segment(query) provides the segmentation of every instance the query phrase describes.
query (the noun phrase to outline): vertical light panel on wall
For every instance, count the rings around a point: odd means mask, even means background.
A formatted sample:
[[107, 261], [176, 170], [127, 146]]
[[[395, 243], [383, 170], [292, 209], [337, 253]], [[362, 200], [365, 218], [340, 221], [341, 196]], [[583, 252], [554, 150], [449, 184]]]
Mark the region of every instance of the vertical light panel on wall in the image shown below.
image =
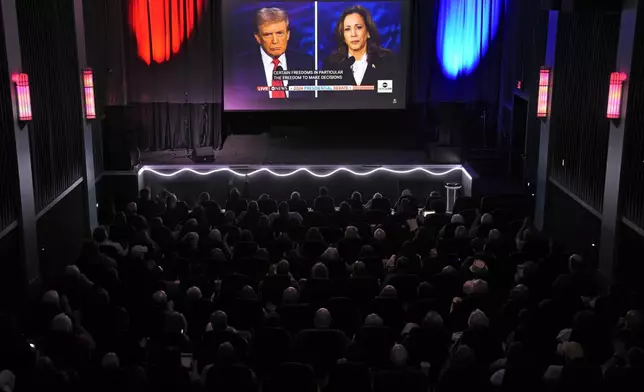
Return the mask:
[[619, 119], [621, 115], [621, 105], [623, 90], [623, 84], [627, 77], [626, 73], [620, 72], [612, 72], [610, 78], [609, 95], [608, 99], [607, 116], [608, 119]]
[[436, 44], [437, 55], [444, 75], [450, 79], [456, 79], [460, 76], [471, 74], [478, 66], [481, 60], [486, 54], [497, 33], [503, 7], [503, 0], [440, 0]]
[[550, 76], [551, 70], [545, 66], [540, 69], [539, 84], [538, 99], [537, 118], [546, 118], [548, 115], [549, 88], [550, 86]]
[[30, 98], [30, 92], [28, 76], [26, 73], [18, 73], [12, 75], [12, 81], [15, 86], [18, 105], [18, 116], [20, 121], [28, 121], [32, 120], [32, 112]]
[[83, 82], [84, 86], [85, 106], [85, 111], [86, 119], [96, 119], [96, 113], [95, 100], [94, 89], [93, 72], [90, 68], [83, 69]]

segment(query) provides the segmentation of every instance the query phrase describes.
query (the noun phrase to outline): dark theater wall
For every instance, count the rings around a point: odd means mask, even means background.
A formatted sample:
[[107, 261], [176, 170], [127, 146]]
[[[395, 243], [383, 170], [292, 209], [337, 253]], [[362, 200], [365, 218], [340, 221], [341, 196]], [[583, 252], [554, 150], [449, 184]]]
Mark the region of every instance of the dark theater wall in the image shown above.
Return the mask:
[[549, 182], [547, 192], [545, 226], [545, 230], [554, 240], [560, 244], [564, 244], [568, 252], [583, 254], [589, 256], [591, 260], [596, 260], [600, 237], [601, 229], [601, 219], [592, 213], [586, 208], [556, 185]]
[[19, 246], [20, 240], [20, 231], [15, 228], [8, 232], [4, 237], [0, 238], [0, 311], [5, 310], [13, 313], [20, 312], [23, 304], [21, 300], [24, 299], [24, 294], [26, 287], [25, 272], [23, 271]]
[[30, 124], [30, 137], [36, 210], [38, 213], [83, 175], [83, 149], [82, 106], [80, 94], [80, 72], [78, 68], [74, 15], [73, 0], [42, 1], [38, 0], [21, 0], [16, 2], [19, 26], [23, 69], [29, 74], [33, 120]]
[[622, 209], [624, 217], [628, 219], [640, 227], [644, 228], [644, 97], [644, 41], [644, 9], [642, 6], [639, 12], [635, 38], [632, 66], [631, 71], [627, 117], [625, 125], [625, 140], [622, 173]]
[[597, 211], [602, 211], [609, 129], [609, 121], [606, 117], [610, 73], [614, 71], [620, 22], [620, 13], [578, 12], [580, 13], [560, 13], [559, 18], [556, 57], [553, 84], [550, 148], [549, 175]]
[[89, 238], [89, 230], [87, 226], [83, 185], [81, 184], [76, 187], [38, 220], [37, 224], [40, 270], [43, 281], [46, 285], [62, 266], [76, 261], [80, 253], [84, 239]]
[[[13, 112], [10, 91], [10, 83], [8, 75], [8, 67], [6, 53], [4, 31], [4, 27], [0, 24], [0, 141], [0, 232], [11, 224], [17, 220], [17, 203], [19, 190], [18, 186], [17, 167], [13, 118]], [[0, 8], [0, 23], [2, 23], [2, 11]]]

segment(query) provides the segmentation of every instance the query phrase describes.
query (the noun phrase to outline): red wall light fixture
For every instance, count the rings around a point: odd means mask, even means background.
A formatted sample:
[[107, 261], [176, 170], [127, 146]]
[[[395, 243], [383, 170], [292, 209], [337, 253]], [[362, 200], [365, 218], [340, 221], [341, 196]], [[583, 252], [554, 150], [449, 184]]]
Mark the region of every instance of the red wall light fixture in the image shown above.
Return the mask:
[[537, 118], [546, 118], [548, 114], [548, 106], [549, 94], [550, 80], [551, 70], [546, 67], [541, 67], [539, 81], [538, 99]]
[[623, 72], [613, 72], [610, 77], [610, 81], [608, 101], [607, 114], [607, 119], [619, 119], [621, 115], [621, 104], [623, 92], [623, 85], [627, 78], [627, 75]]
[[20, 121], [29, 121], [33, 119], [30, 97], [30, 92], [28, 75], [25, 73], [17, 73], [12, 75], [12, 81], [15, 86], [18, 105], [18, 116]]
[[94, 86], [93, 73], [92, 69], [87, 68], [83, 70], [83, 80], [85, 100], [85, 113], [86, 119], [96, 119], [96, 110], [95, 101]]

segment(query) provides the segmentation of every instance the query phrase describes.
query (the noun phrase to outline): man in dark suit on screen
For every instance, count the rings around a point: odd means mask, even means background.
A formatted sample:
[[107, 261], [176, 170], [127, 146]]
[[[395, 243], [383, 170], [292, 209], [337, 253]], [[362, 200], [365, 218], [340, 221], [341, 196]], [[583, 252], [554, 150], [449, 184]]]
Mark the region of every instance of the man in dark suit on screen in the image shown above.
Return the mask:
[[[289, 17], [287, 12], [278, 8], [262, 8], [256, 14], [256, 30], [253, 36], [260, 47], [243, 54], [235, 59], [233, 71], [235, 75], [234, 82], [236, 91], [242, 89], [246, 91], [249, 99], [264, 100], [294, 99], [312, 97], [314, 93], [308, 92], [280, 91], [285, 87], [299, 85], [315, 85], [314, 80], [307, 79], [297, 80], [276, 80], [273, 76], [274, 71], [292, 71], [297, 70], [312, 71], [314, 67], [314, 61], [312, 57], [307, 55], [288, 50], [288, 44], [290, 37]], [[257, 86], [268, 86], [270, 91], [272, 86], [274, 91], [258, 92]]]

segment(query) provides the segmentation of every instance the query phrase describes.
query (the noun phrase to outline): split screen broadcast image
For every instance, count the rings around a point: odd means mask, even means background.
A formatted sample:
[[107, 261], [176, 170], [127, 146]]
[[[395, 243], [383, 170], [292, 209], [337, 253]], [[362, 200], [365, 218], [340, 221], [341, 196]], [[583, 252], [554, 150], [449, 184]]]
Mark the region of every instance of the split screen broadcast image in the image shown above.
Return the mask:
[[402, 0], [392, 1], [280, 1], [226, 0], [223, 7], [224, 35], [224, 80], [225, 110], [362, 109], [399, 109], [405, 108], [407, 68], [407, 2]]

